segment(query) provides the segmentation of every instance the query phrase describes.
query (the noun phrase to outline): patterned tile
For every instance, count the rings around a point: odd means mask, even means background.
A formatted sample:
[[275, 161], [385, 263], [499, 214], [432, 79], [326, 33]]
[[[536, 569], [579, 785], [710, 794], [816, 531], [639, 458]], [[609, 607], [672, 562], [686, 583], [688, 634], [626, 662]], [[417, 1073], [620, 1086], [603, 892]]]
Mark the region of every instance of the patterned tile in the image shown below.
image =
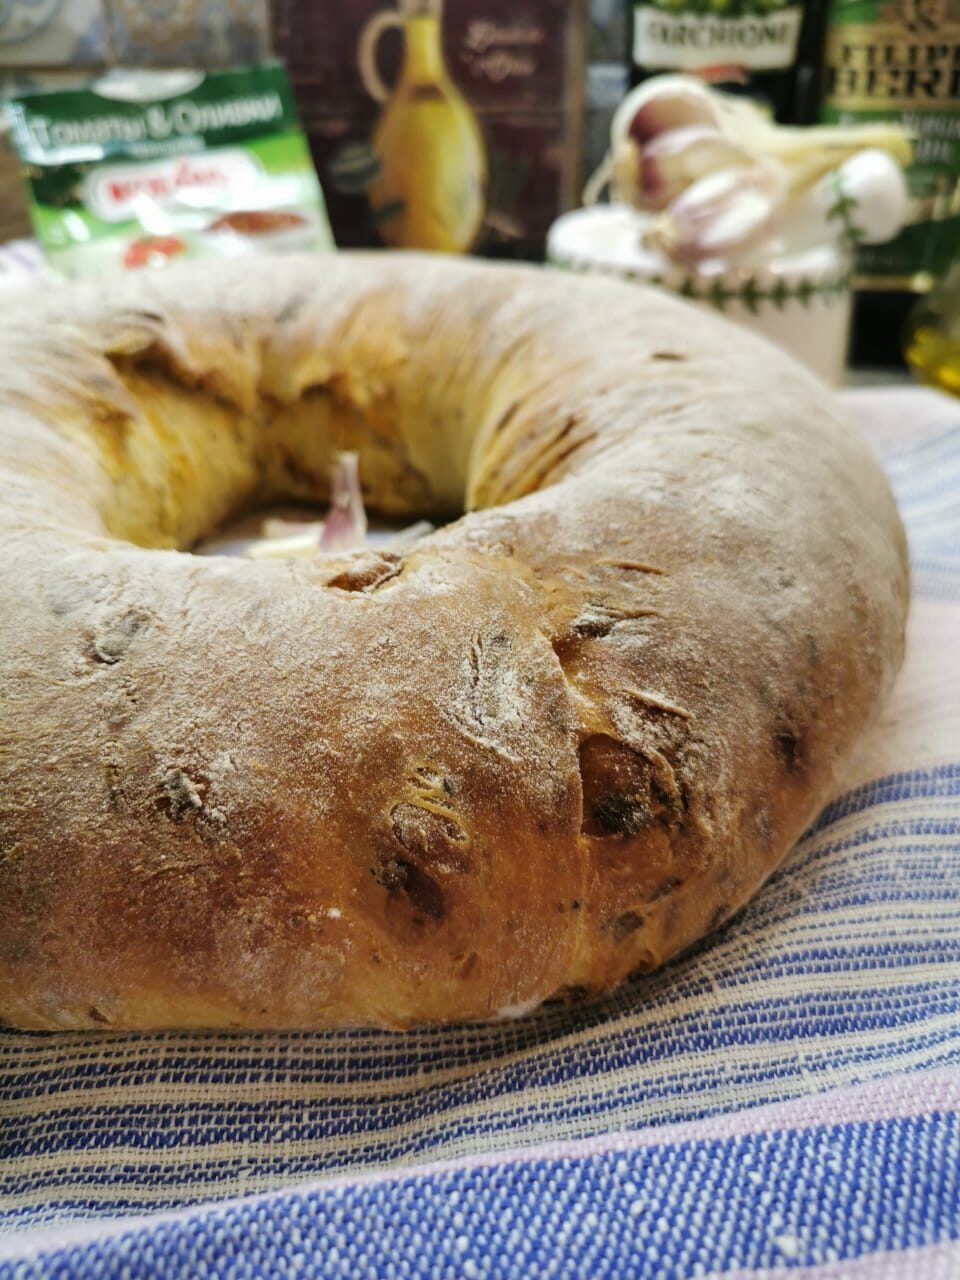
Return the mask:
[[117, 61], [137, 65], [186, 65], [227, 66], [257, 61], [267, 54], [269, 48], [266, 0], [105, 0]]
[[66, 64], [90, 65], [108, 61], [106, 27], [100, 0], [4, 0], [0, 5], [0, 67], [55, 66]]
[[36, 91], [47, 91], [70, 90], [86, 86], [100, 72], [89, 68], [76, 66], [53, 70], [25, 67], [10, 67], [0, 64], [0, 102], [9, 97]]

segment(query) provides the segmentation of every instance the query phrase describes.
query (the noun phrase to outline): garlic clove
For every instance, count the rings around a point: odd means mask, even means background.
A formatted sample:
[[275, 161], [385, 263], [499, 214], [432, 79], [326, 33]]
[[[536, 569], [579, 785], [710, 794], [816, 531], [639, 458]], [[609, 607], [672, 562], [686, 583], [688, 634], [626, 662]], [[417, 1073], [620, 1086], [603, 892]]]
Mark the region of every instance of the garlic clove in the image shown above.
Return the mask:
[[693, 265], [714, 258], [730, 258], [775, 234], [783, 203], [784, 183], [781, 174], [764, 166], [730, 168], [710, 174], [691, 185], [656, 219], [645, 235], [646, 243], [659, 249], [675, 260]]
[[245, 557], [258, 560], [277, 559], [287, 559], [301, 557], [313, 557], [317, 552], [317, 538], [315, 533], [302, 532], [285, 536], [272, 536], [263, 540], [253, 540], [246, 545], [243, 551]]
[[695, 125], [718, 127], [720, 118], [716, 97], [701, 81], [693, 77], [678, 75], [664, 75], [652, 79], [639, 86], [626, 96], [613, 117], [611, 134], [614, 147], [628, 137], [640, 145], [669, 130]]
[[359, 482], [358, 455], [354, 452], [342, 452], [337, 455], [331, 481], [331, 505], [319, 536], [318, 550], [322, 552], [349, 550], [366, 545], [367, 519]]
[[285, 558], [323, 554], [336, 554], [366, 546], [367, 518], [359, 482], [358, 455], [354, 452], [340, 452], [336, 456], [331, 472], [331, 488], [330, 509], [322, 522], [296, 522], [273, 518], [264, 522], [262, 529], [264, 540], [252, 543], [245, 553], [249, 557], [259, 559]]
[[655, 137], [643, 146], [640, 157], [640, 180], [639, 201], [642, 208], [663, 209], [693, 183], [718, 170], [751, 165], [753, 158], [748, 151], [713, 128], [702, 126], [688, 126], [670, 130]]
[[315, 543], [323, 526], [323, 521], [295, 521], [280, 517], [268, 517], [261, 523], [260, 536], [265, 539], [304, 536], [312, 536]]

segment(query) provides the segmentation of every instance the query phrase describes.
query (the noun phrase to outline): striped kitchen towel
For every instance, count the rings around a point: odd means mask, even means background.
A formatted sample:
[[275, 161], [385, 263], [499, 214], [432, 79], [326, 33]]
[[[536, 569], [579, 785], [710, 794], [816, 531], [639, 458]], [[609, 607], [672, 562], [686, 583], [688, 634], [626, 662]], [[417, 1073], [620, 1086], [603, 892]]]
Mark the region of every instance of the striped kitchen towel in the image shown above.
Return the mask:
[[753, 903], [721, 932], [656, 975], [634, 981], [601, 1004], [546, 1011], [514, 1023], [390, 1034], [367, 1031], [318, 1035], [0, 1035], [0, 1279], [41, 1276], [650, 1277], [804, 1277], [808, 1280], [960, 1280], [960, 403], [916, 388], [846, 393], [883, 456], [910, 532], [915, 592], [905, 670], [883, 720], [854, 761], [848, 785]]

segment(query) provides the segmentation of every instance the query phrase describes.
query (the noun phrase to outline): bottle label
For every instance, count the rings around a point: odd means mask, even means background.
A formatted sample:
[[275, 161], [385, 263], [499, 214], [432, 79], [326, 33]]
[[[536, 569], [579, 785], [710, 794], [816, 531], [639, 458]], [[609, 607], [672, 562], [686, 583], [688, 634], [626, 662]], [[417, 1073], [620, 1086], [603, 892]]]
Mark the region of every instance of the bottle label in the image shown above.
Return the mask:
[[[896, 8], [888, 5], [884, 20], [875, 22], [839, 20], [846, 5], [836, 5], [827, 40], [825, 97], [832, 107], [855, 111], [914, 110], [960, 107], [960, 21], [950, 22], [944, 19], [945, 5], [932, 1], [925, 19], [914, 16], [927, 10], [921, 0], [908, 0]], [[942, 10], [938, 23], [936, 9]], [[868, 6], [857, 5], [861, 12]]]
[[827, 34], [822, 119], [828, 123], [849, 124], [893, 119], [903, 124], [914, 137], [914, 159], [907, 175], [911, 199], [910, 225], [889, 244], [861, 248], [857, 268], [864, 282], [887, 288], [922, 289], [947, 269], [960, 243], [960, 0], [833, 0]]
[[714, 13], [705, 14], [698, 9], [679, 10], [673, 0], [663, 0], [670, 8], [652, 4], [639, 4], [634, 7], [633, 62], [648, 71], [671, 69], [684, 71], [736, 67], [755, 72], [779, 70], [792, 66], [796, 56], [803, 11], [799, 4], [765, 4], [760, 0], [755, 6], [736, 4], [736, 8], [755, 7], [757, 11], [728, 17], [720, 9], [734, 9], [734, 0], [713, 0]]

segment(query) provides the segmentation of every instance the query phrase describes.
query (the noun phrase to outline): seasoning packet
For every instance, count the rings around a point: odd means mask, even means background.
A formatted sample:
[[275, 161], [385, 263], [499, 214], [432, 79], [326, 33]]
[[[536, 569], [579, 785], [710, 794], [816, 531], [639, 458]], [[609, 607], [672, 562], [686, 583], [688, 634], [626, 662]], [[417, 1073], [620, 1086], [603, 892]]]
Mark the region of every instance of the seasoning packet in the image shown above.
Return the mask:
[[6, 101], [13, 139], [24, 167], [36, 236], [58, 273], [73, 278], [100, 276], [105, 270], [155, 268], [186, 257], [333, 249], [324, 200], [307, 144], [299, 124], [285, 72], [278, 63], [270, 63], [213, 71], [150, 71], [115, 69], [82, 89], [22, 94]]

